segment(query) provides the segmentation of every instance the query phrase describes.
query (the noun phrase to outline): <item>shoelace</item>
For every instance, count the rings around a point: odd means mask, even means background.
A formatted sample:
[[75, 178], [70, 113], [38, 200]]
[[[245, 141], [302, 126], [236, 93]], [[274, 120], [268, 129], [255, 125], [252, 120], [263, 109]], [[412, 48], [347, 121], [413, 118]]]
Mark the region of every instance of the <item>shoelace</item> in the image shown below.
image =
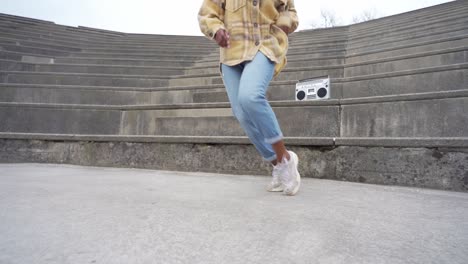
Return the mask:
[[272, 177], [273, 175], [273, 181], [279, 181], [281, 180], [280, 176], [281, 178], [281, 174], [278, 166], [273, 166]]
[[291, 186], [291, 179], [289, 179], [288, 164], [286, 160], [284, 159], [282, 163], [280, 163], [276, 166], [278, 170], [279, 176], [281, 181], [286, 187]]

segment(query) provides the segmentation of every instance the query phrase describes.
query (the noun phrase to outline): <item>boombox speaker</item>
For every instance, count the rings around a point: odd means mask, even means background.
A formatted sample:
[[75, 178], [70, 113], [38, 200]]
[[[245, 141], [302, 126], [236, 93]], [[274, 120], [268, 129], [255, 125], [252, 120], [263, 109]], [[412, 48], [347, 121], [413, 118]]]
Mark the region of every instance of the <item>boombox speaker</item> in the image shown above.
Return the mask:
[[314, 100], [329, 99], [330, 97], [330, 82], [329, 75], [325, 77], [321, 77], [310, 79], [303, 80], [299, 81], [296, 85], [296, 94], [295, 92], [296, 101]]

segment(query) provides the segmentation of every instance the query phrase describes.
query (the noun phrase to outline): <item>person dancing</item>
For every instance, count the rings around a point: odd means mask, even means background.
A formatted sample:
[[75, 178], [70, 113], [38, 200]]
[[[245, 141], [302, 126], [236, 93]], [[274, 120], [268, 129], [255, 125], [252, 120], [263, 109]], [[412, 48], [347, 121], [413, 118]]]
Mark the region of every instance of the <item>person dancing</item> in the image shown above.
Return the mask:
[[296, 30], [298, 26], [298, 19], [293, 0], [204, 0], [198, 14], [198, 20], [201, 31], [207, 37], [215, 41], [220, 47], [220, 69], [233, 113], [248, 137], [265, 161], [271, 162], [273, 169], [271, 182], [267, 185], [266, 190], [274, 192], [282, 192], [287, 195], [295, 195], [299, 190], [301, 178], [297, 168], [299, 160], [295, 153], [286, 149], [283, 139], [283, 135], [276, 117], [266, 97], [267, 88], [273, 77], [278, 75], [286, 64], [286, 55], [288, 47], [288, 35]]

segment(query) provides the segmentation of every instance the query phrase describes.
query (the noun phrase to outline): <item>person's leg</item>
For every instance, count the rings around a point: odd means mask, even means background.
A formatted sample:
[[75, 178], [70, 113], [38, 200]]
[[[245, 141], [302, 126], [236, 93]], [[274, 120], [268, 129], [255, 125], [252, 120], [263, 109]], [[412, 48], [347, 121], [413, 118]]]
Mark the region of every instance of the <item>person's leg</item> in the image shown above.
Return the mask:
[[276, 161], [277, 158], [275, 152], [270, 144], [265, 144], [263, 135], [261, 134], [259, 130], [247, 117], [239, 104], [238, 97], [240, 80], [244, 70], [244, 63], [234, 66], [221, 65], [223, 79], [226, 89], [233, 113], [236, 118], [254, 146], [261, 155], [264, 160], [272, 162], [272, 161]]
[[[244, 114], [258, 129], [263, 138], [262, 144], [264, 149], [271, 147], [275, 153], [277, 162], [281, 162], [283, 158], [290, 159], [289, 154], [285, 147], [283, 140], [283, 135], [281, 131], [276, 117], [266, 98], [266, 93], [270, 82], [273, 76], [275, 64], [259, 51], [253, 60], [246, 63], [241, 76], [237, 98], [238, 103]], [[277, 164], [273, 159], [272, 164]]]
[[[295, 195], [299, 189], [300, 181], [300, 175], [297, 169], [298, 165], [298, 159], [296, 153], [287, 151], [282, 140], [283, 136], [274, 112], [266, 99], [266, 92], [273, 75], [274, 67], [274, 63], [259, 52], [253, 61], [241, 64], [240, 67], [230, 67], [223, 65], [223, 77], [234, 114], [240, 122], [244, 130], [256, 147], [262, 154], [266, 160], [276, 163], [273, 172], [273, 180], [267, 187], [267, 191], [282, 191], [288, 195]], [[261, 150], [267, 150], [274, 154], [270, 158], [266, 158], [269, 154], [262, 153]]]

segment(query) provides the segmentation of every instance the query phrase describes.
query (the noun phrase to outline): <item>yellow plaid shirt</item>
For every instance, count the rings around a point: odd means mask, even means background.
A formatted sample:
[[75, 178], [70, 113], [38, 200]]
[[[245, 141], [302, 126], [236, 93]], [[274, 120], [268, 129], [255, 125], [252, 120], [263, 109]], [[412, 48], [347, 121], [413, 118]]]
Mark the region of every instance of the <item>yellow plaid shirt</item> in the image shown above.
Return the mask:
[[219, 29], [225, 29], [230, 35], [230, 48], [220, 48], [220, 62], [230, 66], [236, 65], [244, 61], [252, 60], [259, 50], [261, 52], [272, 61], [276, 63], [275, 68], [275, 76], [279, 74], [286, 64], [286, 55], [288, 48], [288, 35], [278, 27], [283, 26], [290, 28], [289, 33], [296, 31], [298, 24], [298, 19], [293, 0], [204, 0], [198, 15], [198, 19], [201, 31], [212, 40]]

